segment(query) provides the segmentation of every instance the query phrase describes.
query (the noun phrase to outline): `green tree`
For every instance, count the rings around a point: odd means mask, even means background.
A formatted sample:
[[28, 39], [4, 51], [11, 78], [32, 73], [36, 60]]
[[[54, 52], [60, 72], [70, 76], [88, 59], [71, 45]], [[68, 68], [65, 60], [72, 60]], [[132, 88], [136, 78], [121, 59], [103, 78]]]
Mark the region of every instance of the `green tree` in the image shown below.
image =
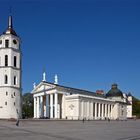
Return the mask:
[[23, 118], [32, 118], [33, 116], [33, 97], [31, 93], [25, 93], [22, 97], [22, 104], [23, 102], [22, 110], [22, 114]]
[[136, 117], [140, 117], [140, 100], [134, 97], [133, 96], [133, 101], [132, 110], [132, 114], [138, 116]]

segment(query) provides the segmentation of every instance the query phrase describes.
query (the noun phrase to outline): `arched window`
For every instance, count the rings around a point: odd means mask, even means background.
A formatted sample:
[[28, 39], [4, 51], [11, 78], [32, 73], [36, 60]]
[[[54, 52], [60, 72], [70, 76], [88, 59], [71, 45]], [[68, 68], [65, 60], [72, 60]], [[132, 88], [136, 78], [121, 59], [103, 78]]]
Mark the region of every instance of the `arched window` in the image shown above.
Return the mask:
[[8, 84], [8, 77], [9, 76], [5, 75], [5, 84]]
[[14, 76], [14, 85], [18, 84], [17, 83], [17, 78], [18, 77]]
[[5, 55], [5, 66], [8, 66], [8, 55]]
[[18, 66], [17, 65], [17, 58], [18, 57], [14, 56], [14, 67]]

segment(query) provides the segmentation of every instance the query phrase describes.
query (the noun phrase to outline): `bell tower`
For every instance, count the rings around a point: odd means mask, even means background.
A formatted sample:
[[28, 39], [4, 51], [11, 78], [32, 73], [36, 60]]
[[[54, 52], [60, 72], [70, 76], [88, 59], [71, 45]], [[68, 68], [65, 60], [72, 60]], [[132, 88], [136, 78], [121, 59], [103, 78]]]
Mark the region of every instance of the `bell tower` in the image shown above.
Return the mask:
[[8, 23], [8, 27], [6, 31], [1, 35], [0, 36], [0, 118], [4, 119], [17, 118], [17, 117], [21, 118], [22, 114], [21, 105], [21, 99], [22, 93], [21, 95], [22, 90], [21, 83], [21, 56], [20, 43], [20, 39], [16, 33], [13, 28], [12, 17], [13, 16], [9, 16]]

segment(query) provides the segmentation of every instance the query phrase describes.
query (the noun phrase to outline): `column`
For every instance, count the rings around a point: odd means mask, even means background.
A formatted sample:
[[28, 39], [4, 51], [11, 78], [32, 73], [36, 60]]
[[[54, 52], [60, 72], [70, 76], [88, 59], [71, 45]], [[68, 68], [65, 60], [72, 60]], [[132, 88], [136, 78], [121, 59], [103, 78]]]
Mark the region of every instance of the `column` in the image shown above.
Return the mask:
[[34, 118], [37, 118], [37, 107], [36, 104], [37, 106], [36, 101], [36, 97], [34, 97]]
[[110, 105], [108, 103], [108, 119], [110, 116]]
[[57, 112], [58, 110], [58, 93], [55, 93], [55, 118], [58, 118]]
[[97, 119], [97, 103], [95, 103], [95, 111], [94, 109], [95, 113], [95, 119]]
[[87, 104], [85, 100], [84, 102], [84, 118], [86, 118], [87, 110]]
[[101, 116], [103, 120], [104, 116], [104, 104], [102, 104], [102, 116]]
[[50, 94], [50, 118], [53, 118], [53, 94]]
[[87, 111], [86, 118], [89, 119], [89, 109], [90, 105], [89, 101], [85, 102], [87, 103]]
[[111, 118], [111, 103], [109, 106], [109, 118]]
[[49, 118], [49, 95], [46, 95], [46, 117]]
[[108, 104], [106, 104], [106, 116], [108, 119]]
[[90, 102], [90, 119], [93, 119], [93, 102]]
[[39, 95], [37, 98], [37, 110], [36, 108], [37, 112], [37, 118], [39, 118]]
[[107, 104], [105, 104], [105, 115], [103, 116], [107, 117]]
[[103, 117], [105, 118], [105, 104], [103, 104], [103, 108], [104, 112], [103, 114], [104, 116]]
[[46, 104], [46, 96], [47, 95], [43, 96], [43, 111], [44, 109], [43, 113], [43, 117], [47, 118], [46, 117], [46, 107], [47, 109]]
[[113, 117], [112, 111], [113, 109], [113, 105], [111, 105], [111, 120]]
[[84, 104], [82, 99], [81, 104], [81, 117], [83, 120], [84, 116], [84, 111], [83, 113], [84, 108], [82, 107], [84, 107], [83, 103]]
[[40, 118], [42, 118], [44, 114], [43, 103], [43, 96], [40, 96]]
[[99, 102], [98, 109], [98, 114], [99, 120], [101, 116], [100, 111], [100, 104]]

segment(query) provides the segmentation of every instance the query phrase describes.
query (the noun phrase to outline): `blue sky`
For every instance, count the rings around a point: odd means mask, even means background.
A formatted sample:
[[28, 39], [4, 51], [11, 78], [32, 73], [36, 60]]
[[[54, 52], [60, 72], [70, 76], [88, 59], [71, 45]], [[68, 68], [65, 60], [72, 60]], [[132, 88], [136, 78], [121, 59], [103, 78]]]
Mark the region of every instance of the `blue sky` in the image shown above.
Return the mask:
[[9, 13], [9, 7], [12, 6], [12, 11], [14, 28], [22, 41], [22, 45], [21, 45], [23, 56], [23, 93], [32, 91], [33, 86], [33, 82], [39, 83], [42, 79], [42, 75], [44, 68], [47, 74], [47, 81], [52, 82], [54, 81], [54, 75], [58, 73], [59, 80], [59, 84], [92, 91], [95, 91], [100, 88], [106, 92], [110, 89], [112, 83], [117, 83], [122, 91], [126, 92], [130, 92], [136, 97], [140, 98], [140, 2], [135, 0], [19, 0], [1, 0], [0, 9], [0, 34], [7, 28], [7, 21]]

